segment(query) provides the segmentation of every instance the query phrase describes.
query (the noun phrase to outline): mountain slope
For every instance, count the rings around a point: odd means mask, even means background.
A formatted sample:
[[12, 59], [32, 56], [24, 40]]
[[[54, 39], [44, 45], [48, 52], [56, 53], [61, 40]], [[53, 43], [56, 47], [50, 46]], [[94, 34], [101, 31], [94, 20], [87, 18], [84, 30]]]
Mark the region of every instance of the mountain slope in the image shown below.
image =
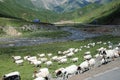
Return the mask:
[[4, 0], [4, 2], [0, 2], [0, 14], [8, 17], [8, 16], [11, 17], [15, 17], [24, 19], [28, 21], [31, 21], [36, 18], [40, 19], [42, 22], [46, 22], [46, 17], [50, 22], [55, 21], [55, 18], [54, 18], [56, 15], [56, 13], [48, 10], [43, 9], [37, 10], [36, 9], [32, 4], [32, 3], [29, 2], [29, 0], [25, 2], [23, 2], [23, 1], [19, 3], [20, 2], [17, 2], [21, 0], [11, 0], [13, 1], [9, 0]]

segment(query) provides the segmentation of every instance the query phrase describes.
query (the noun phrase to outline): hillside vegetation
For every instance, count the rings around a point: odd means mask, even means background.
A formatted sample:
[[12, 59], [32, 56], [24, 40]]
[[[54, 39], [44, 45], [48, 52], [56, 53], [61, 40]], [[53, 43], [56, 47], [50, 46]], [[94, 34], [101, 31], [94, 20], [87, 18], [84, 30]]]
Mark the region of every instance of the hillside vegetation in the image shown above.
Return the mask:
[[94, 9], [91, 11], [86, 12], [85, 14], [80, 17], [76, 18], [75, 17], [75, 21], [83, 23], [90, 23], [94, 21], [95, 20], [97, 20], [97, 23], [100, 24], [105, 24], [111, 21], [111, 17], [113, 20], [115, 17], [116, 16], [120, 18], [120, 0], [116, 0], [114, 1], [113, 1], [110, 3], [106, 5], [101, 6], [98, 8]]
[[[54, 23], [52, 22], [62, 21], [60, 20], [64, 21], [71, 20], [75, 22], [86, 23], [90, 23], [94, 21], [94, 20], [98, 20], [96, 21], [101, 24], [103, 23], [105, 24], [111, 21], [106, 21], [110, 19], [111, 19], [111, 14], [112, 16], [119, 15], [116, 17], [119, 17], [120, 9], [120, 0], [113, 0], [110, 2], [106, 4], [99, 4], [93, 3], [86, 6], [82, 8], [69, 12], [59, 13], [41, 8], [35, 8], [35, 7], [29, 0], [23, 1], [11, 0], [13, 1], [9, 0], [4, 0], [4, 2], [0, 2], [0, 15], [1, 17], [14, 18], [23, 20], [32, 21], [37, 18], [40, 19], [41, 22]], [[114, 18], [113, 16], [112, 20], [113, 18]]]

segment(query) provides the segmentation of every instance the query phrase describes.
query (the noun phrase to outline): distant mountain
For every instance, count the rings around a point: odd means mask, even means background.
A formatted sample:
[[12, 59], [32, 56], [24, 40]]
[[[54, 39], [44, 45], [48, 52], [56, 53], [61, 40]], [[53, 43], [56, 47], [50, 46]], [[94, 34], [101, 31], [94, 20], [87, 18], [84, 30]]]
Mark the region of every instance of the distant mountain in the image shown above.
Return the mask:
[[112, 1], [113, 0], [31, 0], [31, 1], [35, 7], [39, 9], [40, 8], [42, 8], [54, 11], [59, 12], [67, 12], [75, 10], [79, 8], [81, 8], [92, 3], [103, 4], [105, 4]]

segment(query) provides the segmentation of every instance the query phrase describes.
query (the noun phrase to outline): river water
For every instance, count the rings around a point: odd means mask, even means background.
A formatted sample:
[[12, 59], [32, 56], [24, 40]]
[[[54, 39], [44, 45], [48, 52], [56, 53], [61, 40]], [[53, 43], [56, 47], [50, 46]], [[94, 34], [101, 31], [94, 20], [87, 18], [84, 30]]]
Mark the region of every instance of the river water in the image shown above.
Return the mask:
[[77, 41], [78, 40], [85, 40], [86, 38], [90, 38], [102, 35], [100, 34], [90, 33], [79, 30], [77, 28], [69, 27], [65, 27], [61, 28], [61, 30], [66, 31], [71, 33], [72, 34], [66, 37], [58, 38], [51, 39], [53, 38], [45, 38], [41, 37], [37, 38], [0, 38], [0, 42], [2, 43], [6, 43], [4, 44], [0, 44], [0, 47], [4, 47], [17, 46], [27, 46], [36, 45], [44, 43], [59, 42], [63, 42], [71, 40]]

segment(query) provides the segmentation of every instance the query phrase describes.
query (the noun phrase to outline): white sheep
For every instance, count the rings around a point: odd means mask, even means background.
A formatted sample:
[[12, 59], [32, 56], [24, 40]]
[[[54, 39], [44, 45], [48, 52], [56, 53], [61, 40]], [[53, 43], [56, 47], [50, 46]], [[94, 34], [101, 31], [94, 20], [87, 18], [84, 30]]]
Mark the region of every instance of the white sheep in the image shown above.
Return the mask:
[[85, 55], [84, 58], [84, 60], [89, 60], [93, 57], [90, 55]]
[[103, 42], [101, 41], [100, 41], [95, 44], [101, 44]]
[[78, 73], [83, 73], [85, 71], [89, 70], [89, 65], [88, 61], [85, 61], [81, 63], [78, 67]]
[[63, 78], [63, 79], [68, 78], [69, 75], [75, 75], [77, 72], [77, 68], [79, 68], [75, 65], [70, 65], [72, 66], [69, 66], [62, 70]]
[[61, 55], [62, 53], [62, 51], [58, 51], [58, 55]]
[[14, 61], [22, 59], [21, 58], [21, 56], [13, 56], [11, 57], [15, 60]]
[[39, 78], [35, 78], [34, 80], [46, 80], [42, 77], [37, 77]]
[[18, 65], [23, 65], [23, 60], [17, 60], [14, 62]]
[[49, 53], [48, 55], [47, 53], [48, 57], [50, 57], [52, 56], [52, 53]]
[[67, 59], [62, 59], [57, 63], [66, 63], [67, 61]]
[[53, 56], [52, 59], [53, 61], [57, 61], [58, 56]]
[[45, 56], [44, 52], [43, 54], [38, 54], [38, 56], [42, 58], [42, 57], [46, 57]]
[[88, 51], [83, 54], [85, 55], [90, 55], [90, 53], [92, 52]]
[[[20, 73], [17, 71], [13, 72], [12, 72], [4, 75], [2, 79], [2, 80], [6, 80], [7, 78], [17, 76], [17, 79], [20, 80], [21, 76], [20, 78]], [[14, 79], [15, 79], [15, 78], [14, 77]], [[9, 78], [9, 80], [10, 80], [10, 79]]]
[[36, 67], [40, 67], [40, 66], [42, 62], [40, 61], [33, 61], [34, 66]]
[[48, 61], [45, 63], [47, 66], [51, 66], [53, 64], [52, 61]]
[[55, 69], [55, 73], [56, 77], [62, 76], [62, 70], [65, 68], [61, 67], [63, 68], [60, 68], [56, 70]]
[[92, 58], [88, 61], [89, 64], [89, 68], [91, 68], [95, 66], [96, 60], [93, 58]]
[[75, 54], [72, 52], [68, 53], [70, 54], [66, 54], [67, 57], [71, 57]]
[[26, 60], [31, 56], [24, 56], [24, 60]]
[[43, 63], [47, 61], [49, 59], [45, 58], [40, 58], [41, 62], [43, 62]]
[[42, 77], [43, 78], [46, 80], [48, 80], [49, 72], [48, 68], [44, 68], [40, 69], [37, 73], [37, 71], [34, 72], [33, 77], [36, 78]]
[[77, 58], [72, 58], [71, 61], [76, 62], [78, 62], [78, 58], [76, 57]]
[[33, 56], [26, 59], [28, 60], [31, 65], [33, 61], [37, 60], [37, 57], [35, 56]]

